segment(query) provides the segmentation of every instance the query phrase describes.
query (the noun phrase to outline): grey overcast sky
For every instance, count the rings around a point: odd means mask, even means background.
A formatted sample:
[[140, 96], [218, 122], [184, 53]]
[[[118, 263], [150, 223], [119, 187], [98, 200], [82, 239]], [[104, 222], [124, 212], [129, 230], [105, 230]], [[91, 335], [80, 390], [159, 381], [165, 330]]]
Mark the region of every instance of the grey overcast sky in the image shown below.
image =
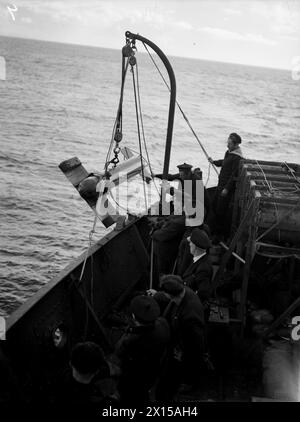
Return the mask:
[[158, 44], [166, 54], [180, 56], [279, 68], [291, 69], [293, 60], [300, 56], [300, 0], [237, 0], [233, 1], [225, 0], [107, 0], [15, 0], [11, 2], [0, 0], [0, 35], [29, 38], [120, 49], [124, 43], [124, 34], [126, 30], [138, 33]]

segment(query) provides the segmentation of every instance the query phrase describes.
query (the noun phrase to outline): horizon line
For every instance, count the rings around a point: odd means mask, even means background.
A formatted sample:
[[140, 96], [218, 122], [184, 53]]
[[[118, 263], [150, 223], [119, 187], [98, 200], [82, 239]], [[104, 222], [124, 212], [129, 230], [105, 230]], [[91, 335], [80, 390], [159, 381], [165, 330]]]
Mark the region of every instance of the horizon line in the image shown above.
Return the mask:
[[[179, 56], [171, 54], [165, 54], [170, 57], [181, 58], [195, 60], [206, 61], [218, 63], [238, 65], [243, 66], [256, 67], [260, 68], [278, 70], [287, 71], [291, 71], [291, 68], [277, 67], [245, 63], [234, 62], [217, 60], [217, 59], [212, 60], [212, 59], [201, 58], [188, 56]], [[60, 44], [71, 45], [75, 46], [107, 49], [111, 50], [120, 51], [118, 48], [108, 47], [104, 47], [99, 45], [85, 44], [71, 42], [59, 41], [48, 40], [39, 38], [24, 37], [0, 34], [0, 37], [9, 38], [15, 38], [15, 39], [45, 42], [56, 44]], [[147, 54], [143, 50], [138, 52], [142, 54]]]

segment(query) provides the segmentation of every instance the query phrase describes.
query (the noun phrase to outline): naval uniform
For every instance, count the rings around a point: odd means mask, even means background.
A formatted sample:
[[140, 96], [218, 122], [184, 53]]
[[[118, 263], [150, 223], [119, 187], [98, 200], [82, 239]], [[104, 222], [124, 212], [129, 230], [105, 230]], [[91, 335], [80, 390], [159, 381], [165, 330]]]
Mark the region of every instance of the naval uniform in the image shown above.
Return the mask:
[[195, 384], [199, 381], [204, 365], [204, 355], [206, 348], [204, 310], [198, 296], [189, 287], [185, 287], [183, 293], [179, 296], [172, 299], [164, 314], [169, 323], [171, 331], [171, 339], [173, 355], [170, 355], [165, 378], [163, 379], [159, 389], [159, 399], [171, 399], [181, 381], [190, 384]]
[[170, 215], [166, 220], [162, 227], [154, 232], [152, 236], [153, 242], [153, 249], [157, 264], [159, 274], [168, 274], [172, 272], [178, 251], [178, 248], [185, 230], [185, 216], [178, 216]]
[[[236, 181], [238, 174], [240, 160], [243, 158], [241, 148], [239, 147], [232, 151], [227, 150], [225, 154], [224, 159], [220, 160], [213, 161], [213, 164], [221, 168], [217, 189], [214, 202], [215, 207], [216, 219], [216, 234], [222, 234], [226, 237], [228, 237], [231, 220], [228, 215], [228, 209], [233, 198], [235, 189]], [[221, 193], [226, 188], [228, 192], [226, 196], [222, 196]]]
[[162, 359], [167, 348], [170, 338], [170, 331], [169, 326], [165, 318], [159, 317], [152, 323], [130, 327], [129, 331], [122, 337], [117, 346], [116, 353], [120, 359], [122, 372], [120, 380], [119, 391], [120, 389], [121, 400], [141, 403], [149, 400], [149, 390], [153, 385], [159, 373]]
[[196, 292], [202, 302], [206, 301], [210, 297], [211, 293], [211, 281], [213, 273], [212, 263], [211, 265], [210, 258], [205, 251], [203, 254], [193, 258], [193, 262], [191, 264], [186, 270], [182, 276], [185, 285], [186, 285]]

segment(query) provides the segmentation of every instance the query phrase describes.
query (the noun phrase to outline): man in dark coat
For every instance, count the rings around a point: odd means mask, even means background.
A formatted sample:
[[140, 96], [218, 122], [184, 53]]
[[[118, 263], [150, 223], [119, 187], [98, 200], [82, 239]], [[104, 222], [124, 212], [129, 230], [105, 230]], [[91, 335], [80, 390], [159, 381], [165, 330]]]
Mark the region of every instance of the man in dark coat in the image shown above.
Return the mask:
[[211, 163], [221, 168], [215, 199], [216, 227], [215, 231], [217, 236], [223, 236], [227, 237], [229, 233], [228, 228], [230, 228], [231, 218], [229, 219], [227, 216], [230, 203], [232, 201], [235, 189], [239, 166], [240, 161], [243, 157], [241, 149], [239, 145], [242, 141], [241, 137], [236, 133], [231, 133], [228, 138], [227, 143], [228, 149], [225, 154], [224, 159], [215, 161], [211, 158], [208, 159]]
[[[202, 198], [202, 194], [201, 190], [203, 189], [202, 174], [201, 170], [199, 169], [195, 172], [192, 171], [192, 165], [184, 163], [177, 166], [179, 170], [179, 173], [167, 175], [167, 181], [173, 181], [177, 180], [180, 182], [178, 188], [182, 193], [182, 208], [185, 204], [185, 206], [190, 209], [196, 205], [196, 201], [200, 201], [204, 200], [204, 206], [207, 213], [209, 206], [209, 199], [205, 189], [204, 190], [204, 198]], [[163, 178], [163, 174], [156, 174], [154, 177]], [[171, 187], [170, 192], [172, 196], [173, 189]], [[188, 201], [192, 201], [189, 204]]]
[[153, 232], [152, 236], [153, 242], [153, 250], [155, 258], [157, 265], [158, 274], [167, 274], [172, 273], [178, 251], [178, 248], [185, 230], [185, 215], [172, 215], [167, 217], [161, 228]]
[[190, 252], [193, 257], [193, 261], [189, 267], [185, 271], [182, 276], [184, 284], [191, 288], [191, 289], [197, 293], [202, 303], [210, 297], [211, 291], [211, 280], [213, 273], [213, 269], [207, 251], [210, 248], [211, 244], [210, 240], [205, 231], [198, 228], [195, 228], [188, 239], [190, 247]]
[[87, 341], [82, 343], [77, 343], [72, 350], [70, 362], [70, 367], [64, 370], [58, 382], [57, 389], [57, 400], [63, 405], [71, 408], [80, 410], [87, 406], [105, 406], [109, 404], [116, 404], [120, 398], [117, 389], [117, 380], [115, 377], [116, 373], [105, 357], [102, 348], [94, 342]]
[[[179, 169], [179, 172], [175, 174], [168, 174], [167, 176], [167, 180], [170, 181], [178, 180], [182, 181], [187, 180], [191, 180], [193, 175], [192, 168], [193, 166], [189, 164], [185, 163], [181, 164], [176, 167]], [[155, 174], [155, 177], [157, 177], [161, 179], [163, 178], [163, 174]]]
[[158, 303], [152, 297], [140, 295], [131, 300], [130, 309], [134, 318], [133, 323], [117, 344], [116, 349], [116, 353], [120, 360], [122, 373], [120, 379], [119, 389], [122, 401], [128, 402], [142, 403], [149, 400], [149, 391], [154, 384], [158, 376], [161, 369], [161, 363], [170, 340], [170, 333], [169, 326], [166, 320], [160, 316], [160, 311]]
[[178, 252], [176, 269], [175, 274], [182, 276], [188, 267], [189, 267], [193, 260], [193, 256], [190, 252], [190, 244], [188, 240], [194, 230], [198, 229], [197, 228], [205, 231], [209, 238], [211, 237], [210, 228], [206, 223], [202, 223], [196, 219], [189, 219], [188, 222], [186, 218], [186, 228], [179, 246]]
[[211, 283], [213, 272], [213, 268], [208, 255], [207, 252], [211, 244], [210, 240], [205, 231], [195, 228], [188, 239], [190, 250], [193, 260], [189, 267], [185, 271], [182, 276], [184, 284], [192, 289], [198, 296], [203, 304], [205, 315], [205, 319], [208, 320], [209, 316], [209, 307], [208, 300], [211, 295]]
[[206, 349], [205, 327], [203, 307], [199, 298], [189, 287], [184, 286], [181, 277], [174, 275], [167, 275], [161, 278], [161, 290], [170, 298], [170, 302], [165, 311], [164, 315], [169, 323], [171, 331], [171, 336], [172, 352], [169, 357], [168, 366], [165, 376], [158, 389], [158, 399], [170, 399], [175, 392], [181, 382], [191, 385], [198, 385], [204, 365], [204, 360]]

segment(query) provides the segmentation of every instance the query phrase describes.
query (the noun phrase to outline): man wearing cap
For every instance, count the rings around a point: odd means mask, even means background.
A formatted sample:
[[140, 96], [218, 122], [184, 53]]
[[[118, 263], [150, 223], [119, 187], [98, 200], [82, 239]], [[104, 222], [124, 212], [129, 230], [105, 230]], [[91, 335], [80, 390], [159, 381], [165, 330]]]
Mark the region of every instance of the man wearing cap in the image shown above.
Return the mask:
[[198, 296], [203, 304], [205, 305], [211, 294], [211, 281], [213, 273], [213, 269], [207, 252], [211, 245], [210, 239], [205, 231], [198, 228], [195, 228], [188, 239], [190, 248], [190, 252], [193, 257], [193, 261], [183, 274], [182, 276], [184, 284], [191, 288]]
[[228, 234], [228, 227], [230, 227], [230, 223], [226, 217], [227, 211], [234, 194], [240, 161], [243, 157], [242, 151], [239, 145], [241, 144], [242, 140], [240, 136], [236, 133], [231, 133], [228, 138], [227, 143], [228, 149], [225, 154], [224, 159], [214, 161], [212, 158], [208, 158], [210, 162], [218, 167], [221, 167], [215, 200], [216, 224], [216, 234], [227, 236]]
[[184, 285], [181, 277], [176, 275], [167, 275], [161, 278], [161, 291], [165, 293], [170, 299], [169, 304], [164, 312], [164, 315], [169, 323], [171, 331], [172, 354], [170, 355], [166, 373], [159, 386], [157, 394], [159, 399], [171, 399], [178, 388], [180, 382], [191, 385], [195, 385], [200, 381], [206, 348], [204, 313], [201, 302], [195, 293], [188, 287]]
[[193, 255], [191, 255], [190, 250], [190, 244], [188, 240], [194, 230], [198, 228], [205, 231], [209, 238], [211, 235], [209, 226], [205, 223], [203, 223], [201, 219], [193, 218], [195, 219], [186, 218], [185, 224], [186, 228], [179, 246], [175, 273], [182, 276], [183, 274], [192, 262]]
[[138, 295], [130, 302], [130, 311], [134, 320], [127, 331], [120, 339], [116, 347], [116, 353], [120, 360], [122, 373], [121, 375], [119, 388], [121, 399], [125, 401], [144, 402], [149, 400], [149, 391], [155, 382], [160, 370], [161, 362], [170, 340], [170, 333], [169, 326], [165, 318], [160, 317], [160, 309], [158, 304], [151, 296]]
[[[168, 174], [167, 179], [169, 181], [179, 180], [180, 183], [178, 188], [182, 191], [182, 208], [185, 204], [190, 209], [195, 206], [196, 200], [205, 202], [205, 198], [208, 202], [208, 197], [202, 198], [202, 194], [201, 190], [203, 189], [202, 174], [201, 170], [196, 173], [192, 172], [192, 165], [185, 163], [178, 165], [179, 173], [173, 174]], [[156, 174], [155, 177], [163, 179], [163, 174]], [[170, 189], [170, 193], [174, 192], [174, 189]], [[208, 207], [208, 203], [209, 202], [205, 203], [205, 207]], [[189, 180], [191, 182], [189, 185]], [[190, 201], [190, 203], [187, 202]]]
[[106, 358], [102, 349], [99, 345], [90, 341], [78, 343], [72, 349], [69, 367], [65, 369], [59, 378], [56, 390], [57, 397], [57, 401], [66, 404], [72, 408], [83, 405], [106, 405], [109, 403], [116, 403], [119, 399], [119, 395], [117, 389], [117, 380], [114, 376], [118, 375], [115, 371], [113, 367]]
[[[185, 163], [181, 164], [176, 167], [179, 169], [179, 172], [175, 174], [168, 174], [167, 176], [167, 180], [171, 181], [178, 180], [189, 180], [191, 179], [193, 174], [191, 169], [192, 169], [193, 166], [189, 164]], [[154, 174], [156, 175], [154, 176], [162, 179], [163, 178], [163, 174]]]

